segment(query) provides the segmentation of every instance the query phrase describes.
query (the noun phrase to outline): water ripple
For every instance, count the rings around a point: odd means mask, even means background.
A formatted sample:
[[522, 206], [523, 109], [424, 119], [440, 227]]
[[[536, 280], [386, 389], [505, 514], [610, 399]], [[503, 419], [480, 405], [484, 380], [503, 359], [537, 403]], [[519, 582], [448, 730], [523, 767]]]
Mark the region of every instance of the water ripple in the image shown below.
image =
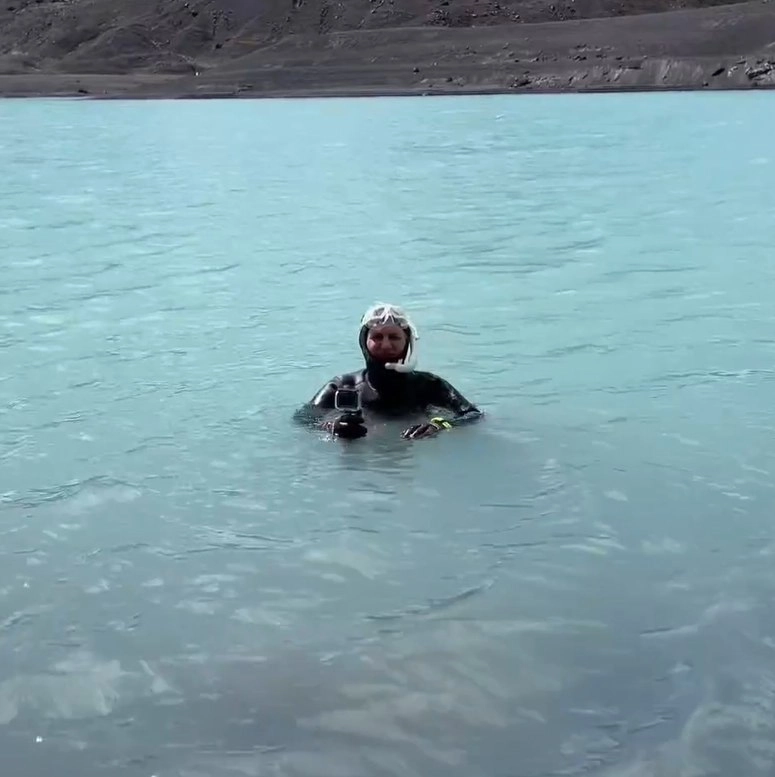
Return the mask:
[[[94, 777], [106, 769], [160, 775], [489, 775], [511, 769], [523, 774], [735, 774], [768, 777], [773, 773], [773, 653], [772, 410], [772, 223], [775, 195], [765, 159], [772, 143], [764, 95], [703, 95], [576, 98], [246, 102], [19, 102], [4, 113], [0, 151], [5, 277], [0, 293], [0, 530], [4, 573], [0, 582], [0, 749], [18, 777], [58, 772]], [[485, 423], [414, 445], [400, 438], [401, 424], [372, 425], [367, 439], [343, 446], [290, 424], [291, 411], [334, 374], [359, 366], [358, 317], [375, 298], [405, 303], [419, 326], [421, 366], [443, 375], [488, 412]]]

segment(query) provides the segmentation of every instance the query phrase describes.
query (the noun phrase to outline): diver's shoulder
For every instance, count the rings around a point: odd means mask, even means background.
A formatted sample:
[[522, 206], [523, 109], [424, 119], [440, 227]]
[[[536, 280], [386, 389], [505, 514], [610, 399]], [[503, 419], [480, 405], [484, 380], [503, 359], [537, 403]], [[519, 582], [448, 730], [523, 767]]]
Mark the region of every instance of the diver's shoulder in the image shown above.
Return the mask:
[[364, 381], [364, 369], [359, 369], [348, 372], [343, 372], [336, 375], [329, 381], [329, 385], [338, 388], [345, 384], [358, 384]]
[[433, 383], [438, 382], [444, 380], [437, 374], [429, 371], [419, 370], [415, 370], [411, 373], [415, 378], [415, 379], [422, 382]]

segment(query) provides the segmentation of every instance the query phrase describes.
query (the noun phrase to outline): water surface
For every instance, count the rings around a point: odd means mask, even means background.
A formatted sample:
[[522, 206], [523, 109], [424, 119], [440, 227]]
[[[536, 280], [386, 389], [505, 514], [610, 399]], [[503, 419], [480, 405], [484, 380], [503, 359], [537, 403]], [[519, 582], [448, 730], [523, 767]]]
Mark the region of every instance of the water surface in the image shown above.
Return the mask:
[[[593, 774], [608, 777], [765, 776], [775, 771], [775, 574], [772, 570], [774, 278], [773, 101], [753, 93], [241, 102], [7, 102], [0, 111], [0, 539], [0, 748], [8, 774], [151, 777], [306, 776], [528, 777]], [[291, 412], [333, 374], [358, 367], [357, 326], [362, 311], [376, 299], [405, 304], [419, 325], [421, 366], [442, 374], [488, 413], [484, 423], [424, 441], [404, 442], [391, 424], [348, 446], [290, 424]]]

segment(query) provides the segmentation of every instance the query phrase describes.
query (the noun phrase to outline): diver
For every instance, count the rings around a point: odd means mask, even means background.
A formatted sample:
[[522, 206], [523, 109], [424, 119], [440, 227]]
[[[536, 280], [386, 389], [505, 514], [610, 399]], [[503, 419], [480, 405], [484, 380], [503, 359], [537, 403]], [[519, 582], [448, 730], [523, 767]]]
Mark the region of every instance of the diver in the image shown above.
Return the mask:
[[[376, 304], [365, 313], [361, 321], [359, 343], [366, 365], [364, 369], [338, 376], [329, 381], [306, 403], [294, 412], [294, 420], [305, 425], [324, 429], [341, 438], [356, 439], [367, 433], [362, 410], [367, 409], [377, 415], [396, 418], [419, 413], [431, 413], [431, 408], [448, 412], [448, 416], [433, 415], [427, 422], [412, 425], [402, 433], [402, 438], [411, 439], [430, 437], [453, 427], [479, 420], [485, 414], [447, 381], [431, 372], [416, 371], [418, 334], [412, 321], [402, 308], [388, 304]], [[331, 411], [339, 411], [339, 415], [331, 420]]]

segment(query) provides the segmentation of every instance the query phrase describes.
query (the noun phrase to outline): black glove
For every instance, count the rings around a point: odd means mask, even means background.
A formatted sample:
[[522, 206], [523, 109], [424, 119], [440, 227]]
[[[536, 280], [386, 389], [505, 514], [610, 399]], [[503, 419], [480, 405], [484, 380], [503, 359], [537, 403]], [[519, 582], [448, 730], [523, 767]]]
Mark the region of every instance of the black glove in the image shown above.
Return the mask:
[[334, 421], [332, 425], [332, 433], [338, 438], [352, 440], [362, 438], [368, 433], [361, 413], [345, 412]]
[[451, 423], [445, 419], [438, 417], [431, 419], [429, 423], [417, 424], [408, 428], [402, 433], [402, 437], [406, 439], [416, 439], [420, 438], [431, 437], [437, 434], [444, 429], [448, 429], [452, 427]]
[[406, 439], [415, 439], [433, 436], [439, 432], [439, 428], [429, 423], [417, 424], [408, 428], [402, 433], [402, 437]]

